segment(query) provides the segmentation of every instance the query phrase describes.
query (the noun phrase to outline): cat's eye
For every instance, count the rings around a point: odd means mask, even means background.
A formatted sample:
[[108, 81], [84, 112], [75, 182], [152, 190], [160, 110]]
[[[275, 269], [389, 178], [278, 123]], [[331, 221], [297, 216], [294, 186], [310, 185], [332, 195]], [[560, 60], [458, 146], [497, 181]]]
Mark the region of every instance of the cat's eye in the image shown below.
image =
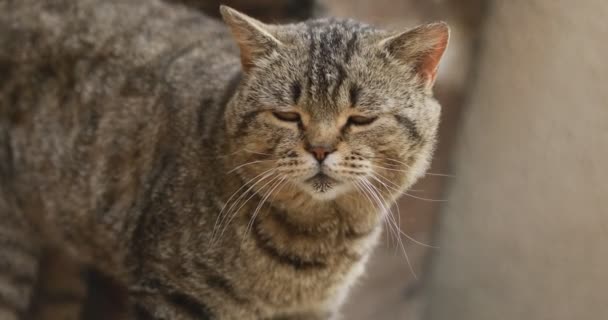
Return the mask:
[[353, 116], [349, 116], [347, 124], [351, 125], [355, 125], [359, 126], [368, 125], [374, 122], [377, 118], [378, 117], [369, 117], [357, 115]]
[[276, 118], [282, 121], [291, 122], [300, 122], [301, 120], [299, 113], [295, 112], [280, 112], [276, 111], [272, 113]]

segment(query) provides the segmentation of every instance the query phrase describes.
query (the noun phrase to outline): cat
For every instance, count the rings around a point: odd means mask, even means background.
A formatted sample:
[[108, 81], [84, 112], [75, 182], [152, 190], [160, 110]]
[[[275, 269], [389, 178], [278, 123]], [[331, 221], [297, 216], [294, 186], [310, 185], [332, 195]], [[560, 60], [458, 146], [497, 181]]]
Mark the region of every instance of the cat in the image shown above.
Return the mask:
[[389, 205], [427, 169], [434, 148], [440, 108], [432, 93], [438, 64], [448, 44], [449, 30], [445, 23], [434, 23], [401, 32], [387, 32], [353, 20], [322, 19], [287, 25], [268, 25], [223, 5], [220, 10], [227, 27], [191, 9], [154, 0], [117, 1], [22, 0], [0, 2], [0, 275], [0, 319], [20, 319], [26, 316], [44, 252], [59, 251], [95, 268], [127, 288], [133, 319], [335, 319], [350, 288], [361, 274], [378, 237]]

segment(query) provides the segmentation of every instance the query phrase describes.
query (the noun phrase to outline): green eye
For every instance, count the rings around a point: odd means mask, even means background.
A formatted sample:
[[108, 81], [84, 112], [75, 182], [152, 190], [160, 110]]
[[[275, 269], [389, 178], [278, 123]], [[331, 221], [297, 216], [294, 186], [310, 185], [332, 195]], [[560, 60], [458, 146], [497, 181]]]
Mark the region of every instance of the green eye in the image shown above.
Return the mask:
[[300, 122], [301, 120], [299, 113], [295, 112], [277, 112], [279, 111], [271, 113], [276, 117], [276, 118], [282, 121], [291, 122]]
[[368, 125], [374, 122], [377, 118], [378, 117], [368, 117], [356, 115], [354, 116], [350, 116], [347, 123], [350, 125], [355, 125], [359, 126]]

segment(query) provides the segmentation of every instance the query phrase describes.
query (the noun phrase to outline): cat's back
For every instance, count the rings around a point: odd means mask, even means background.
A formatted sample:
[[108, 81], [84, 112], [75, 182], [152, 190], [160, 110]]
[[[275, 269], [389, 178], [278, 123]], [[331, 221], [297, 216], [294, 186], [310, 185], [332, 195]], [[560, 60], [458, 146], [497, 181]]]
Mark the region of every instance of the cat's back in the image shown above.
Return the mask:
[[[137, 195], [142, 193], [150, 175], [161, 165], [163, 154], [177, 147], [174, 141], [182, 141], [195, 124], [191, 121], [211, 122], [207, 114], [217, 112], [225, 85], [238, 69], [238, 55], [225, 27], [220, 23], [197, 12], [156, 0], [47, 0], [0, 1], [0, 172], [3, 176], [4, 193], [9, 190], [30, 200], [40, 198], [42, 202], [35, 205], [48, 211], [65, 212], [117, 212], [132, 204]], [[196, 114], [202, 109], [202, 116]]]

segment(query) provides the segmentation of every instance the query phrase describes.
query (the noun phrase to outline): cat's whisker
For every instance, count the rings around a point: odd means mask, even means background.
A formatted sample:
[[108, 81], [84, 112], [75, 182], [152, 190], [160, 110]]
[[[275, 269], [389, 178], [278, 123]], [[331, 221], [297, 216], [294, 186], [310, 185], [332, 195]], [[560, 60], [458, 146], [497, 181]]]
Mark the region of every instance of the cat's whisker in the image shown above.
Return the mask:
[[[270, 187], [269, 191], [267, 191], [264, 197], [263, 197], [258, 205], [255, 210], [250, 221], [247, 226], [245, 233], [245, 235], [248, 235], [254, 223], [256, 217], [265, 203], [269, 196], [272, 195], [278, 186], [282, 185], [286, 178], [286, 177], [282, 176], [280, 180], [272, 186]], [[248, 238], [246, 236], [242, 238], [244, 239]]]
[[443, 199], [433, 199], [421, 197], [409, 194], [410, 193], [405, 192], [401, 193], [404, 195], [418, 200], [430, 202], [447, 202], [447, 200]]
[[[425, 175], [433, 176], [446, 177], [453, 178], [456, 176], [449, 174], [436, 173], [430, 172], [426, 172]], [[390, 158], [384, 158], [387, 160], [395, 162], [405, 166], [409, 168], [411, 168], [411, 165], [405, 163], [396, 159]], [[387, 164], [389, 163], [384, 163]]]
[[[243, 207], [254, 197], [255, 197], [257, 193], [256, 192], [252, 192], [252, 194], [237, 208], [235, 210], [229, 211], [230, 218], [229, 219], [225, 224], [220, 233], [220, 237], [222, 236], [227, 229], [230, 224], [238, 214]], [[278, 176], [275, 176], [260, 187], [260, 191], [261, 191], [267, 186], [278, 178]], [[246, 191], [243, 193], [242, 197], [246, 195], [250, 191], [260, 182], [263, 180], [261, 179], [253, 185]], [[239, 203], [239, 199], [237, 199], [237, 204]], [[274, 171], [269, 174], [270, 175], [275, 172]]]
[[408, 173], [408, 171], [407, 170], [399, 169], [390, 168], [374, 164], [372, 164], [373, 167], [380, 168], [388, 171], [392, 171], [404, 173]]
[[[438, 199], [434, 199], [426, 198], [409, 194], [407, 191], [402, 191], [392, 188], [392, 190], [399, 193], [412, 198], [424, 201], [433, 202], [445, 202], [448, 200]], [[375, 173], [371, 175], [373, 176], [380, 177], [384, 179], [394, 185], [398, 186], [395, 184], [387, 178], [376, 172]], [[419, 191], [417, 190], [413, 190], [414, 191]], [[412, 190], [408, 190], [408, 191], [412, 191]]]
[[257, 160], [242, 164], [232, 169], [225, 174], [230, 174], [246, 166], [254, 164], [267, 162], [272, 161], [277, 161], [273, 159], [270, 159], [266, 160]]
[[288, 179], [287, 180], [287, 176], [285, 176], [283, 180], [283, 184], [282, 185], [276, 192], [272, 197], [269, 202], [272, 203], [273, 203], [276, 196], [276, 195], [280, 193], [280, 192], [286, 184], [287, 185], [292, 186], [292, 185]]
[[380, 207], [381, 208], [383, 212], [383, 216], [389, 215], [390, 211], [386, 206], [380, 195], [376, 192], [374, 192], [378, 190], [366, 179], [363, 179], [362, 182], [364, 186], [369, 192], [372, 197]]
[[[411, 165], [408, 164], [398, 160], [397, 159], [381, 157], [369, 157], [369, 158], [374, 160], [378, 160], [378, 163], [382, 165], [378, 167], [380, 167], [389, 170], [401, 171], [402, 172], [406, 173], [408, 172], [402, 169], [392, 168], [391, 169], [390, 166], [395, 166], [396, 167], [400, 166], [404, 166], [411, 169]], [[450, 174], [436, 173], [431, 172], [427, 172], [423, 175], [428, 176], [435, 176], [442, 177], [455, 178], [455, 176]], [[384, 161], [382, 160], [389, 160], [397, 163], [397, 164]], [[390, 167], [382, 167], [382, 166], [389, 166]]]
[[445, 174], [437, 173], [428, 172], [424, 174], [430, 176], [446, 177], [450, 178], [454, 178], [457, 176], [449, 174]]
[[[277, 168], [271, 168], [261, 173], [255, 177], [251, 179], [245, 183], [231, 195], [222, 208], [216, 219], [216, 222], [213, 229], [211, 239], [211, 243], [212, 245], [217, 234], [225, 220], [228, 214], [226, 213], [231, 211], [234, 206], [239, 202], [242, 197], [248, 193], [255, 185], [271, 176], [276, 169]], [[247, 187], [248, 186], [250, 187], [247, 190], [240, 193], [240, 194], [232, 204], [231, 201], [240, 191]], [[229, 203], [228, 212], [225, 211]], [[251, 186], [248, 185], [252, 184]]]
[[[384, 218], [389, 214], [389, 210], [386, 207], [383, 202], [378, 195], [378, 194], [375, 193], [373, 189], [373, 185], [371, 185], [367, 179], [362, 179], [364, 180], [361, 180], [363, 186], [368, 192], [372, 198], [378, 204], [379, 208], [383, 211], [382, 216]], [[392, 229], [389, 224], [389, 229], [393, 237], [397, 236], [396, 235]]]
[[[424, 247], [437, 249], [438, 247], [427, 244], [419, 241], [414, 238], [406, 233], [400, 228], [401, 224], [401, 215], [398, 203], [397, 202], [393, 200], [392, 203], [395, 208], [396, 208], [398, 220], [396, 225], [397, 229], [398, 232], [407, 239], [414, 243]], [[377, 181], [383, 185], [389, 192], [389, 187], [376, 177], [372, 176]]]
[[[375, 180], [386, 189], [388, 193], [394, 192], [399, 193], [399, 192], [400, 191], [390, 187], [383, 182], [374, 175], [372, 173], [371, 178]], [[400, 220], [400, 214], [399, 207], [395, 201], [396, 200], [392, 200], [390, 206], [390, 208], [395, 207], [397, 211], [397, 215]], [[394, 219], [392, 216], [394, 211], [390, 210], [389, 214], [387, 215]], [[396, 231], [400, 231], [399, 224], [396, 224]]]
[[[354, 185], [359, 193], [363, 195], [370, 203], [373, 208], [377, 207], [376, 206], [374, 202], [368, 195], [363, 188], [360, 181], [355, 179], [354, 184]], [[386, 233], [385, 231], [387, 248], [390, 247], [390, 240], [388, 230]], [[382, 222], [385, 224], [388, 224], [385, 218], [386, 217], [382, 217]], [[387, 230], [389, 226], [387, 225]]]
[[[414, 278], [414, 279], [418, 280], [417, 274], [416, 273], [411, 262], [406, 250], [405, 245], [404, 245], [402, 240], [400, 236], [398, 242], [398, 243], [401, 248], [402, 251], [406, 260], [408, 266]], [[400, 231], [398, 227], [396, 225], [395, 228], [399, 231]]]
[[376, 173], [369, 176], [378, 182], [382, 185], [388, 190], [386, 191], [392, 191], [397, 193], [401, 193], [402, 192], [394, 187], [388, 186], [386, 183], [379, 179], [379, 177], [380, 175]]
[[[385, 231], [387, 248], [390, 248], [391, 244], [391, 238], [395, 238], [395, 235], [389, 220], [388, 219], [386, 214], [382, 214], [382, 220], [386, 227]], [[364, 187], [364, 189], [369, 190], [369, 188], [368, 187]], [[362, 184], [365, 185], [364, 181], [362, 181]], [[366, 194], [370, 192], [371, 191], [367, 191]]]
[[[392, 226], [392, 230], [396, 239], [397, 243], [401, 248], [409, 268], [414, 278], [417, 279], [417, 276], [414, 270], [408, 255], [407, 254], [405, 247], [399, 233], [400, 230], [396, 223], [394, 219], [393, 213], [391, 210], [387, 210], [385, 206], [383, 206], [386, 211], [386, 216], [390, 226]], [[362, 181], [367, 185], [369, 189], [375, 196], [377, 200], [382, 204], [381, 197], [381, 193], [369, 180], [365, 179]]]
[[247, 182], [242, 185], [233, 193], [232, 194], [224, 204], [220, 210], [219, 214], [217, 215], [213, 230], [212, 231], [212, 235], [211, 240], [215, 234], [217, 230], [218, 224], [223, 213], [226, 208], [230, 203], [230, 202], [242, 189], [247, 187], [247, 186], [250, 182], [267, 173], [273, 169], [270, 169], [266, 171], [261, 173]]
[[237, 150], [237, 151], [227, 154], [219, 154], [214, 156], [206, 157], [201, 157], [201, 159], [217, 159], [230, 157], [235, 155], [243, 151], [241, 150]]
[[254, 151], [253, 151], [243, 148], [242, 151], [243, 151], [254, 154], [260, 155], [271, 156], [275, 156], [272, 154], [265, 153]]

